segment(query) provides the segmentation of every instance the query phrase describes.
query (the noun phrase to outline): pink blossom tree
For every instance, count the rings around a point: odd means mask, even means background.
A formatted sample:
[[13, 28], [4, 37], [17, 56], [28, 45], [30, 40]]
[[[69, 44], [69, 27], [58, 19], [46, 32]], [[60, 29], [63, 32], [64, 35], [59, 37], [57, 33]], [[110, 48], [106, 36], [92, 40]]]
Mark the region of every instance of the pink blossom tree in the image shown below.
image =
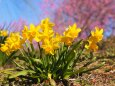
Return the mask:
[[[81, 27], [83, 32], [81, 33], [84, 33], [80, 36], [87, 37], [85, 36], [89, 35], [90, 30], [94, 28], [94, 26], [98, 26], [97, 25], [104, 28], [105, 29], [111, 29], [112, 31], [112, 28], [107, 27], [107, 26], [109, 22], [110, 18], [114, 20], [115, 22], [115, 0], [63, 0], [63, 2], [61, 6], [57, 9], [54, 15], [55, 15], [54, 20], [56, 24], [56, 28], [56, 30], [60, 31], [58, 32], [62, 32], [64, 31], [63, 27], [67, 27], [67, 25], [70, 25], [74, 23], [75, 22], [77, 23], [79, 27]], [[59, 29], [57, 29], [57, 28], [61, 28]]]
[[8, 27], [10, 31], [12, 31], [16, 32], [20, 31], [25, 27], [23, 26], [27, 25], [27, 21], [26, 21], [22, 19], [17, 20], [19, 21], [15, 21], [11, 22], [9, 27]]
[[27, 21], [24, 20], [20, 18], [19, 20], [13, 21], [9, 23], [5, 22], [6, 23], [1, 23], [0, 25], [0, 29], [3, 29], [13, 32], [11, 31], [16, 32], [20, 31], [24, 28], [25, 27], [23, 26], [28, 24]]

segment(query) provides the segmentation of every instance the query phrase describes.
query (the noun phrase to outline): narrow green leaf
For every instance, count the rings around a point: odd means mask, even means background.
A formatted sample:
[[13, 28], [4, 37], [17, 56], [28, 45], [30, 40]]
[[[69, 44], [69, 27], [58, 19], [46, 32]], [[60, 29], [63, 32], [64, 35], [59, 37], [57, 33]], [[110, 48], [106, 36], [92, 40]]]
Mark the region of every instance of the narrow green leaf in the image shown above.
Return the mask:
[[37, 69], [41, 74], [43, 71], [44, 70], [41, 70], [38, 66]]
[[34, 71], [30, 70], [22, 70], [24, 71], [20, 71], [15, 74], [13, 74], [10, 76], [8, 77], [11, 78], [15, 78], [19, 76], [27, 76], [25, 75], [32, 73], [36, 73]]
[[34, 60], [34, 61], [40, 63], [38, 64], [43, 64], [42, 60], [40, 59], [31, 58]]
[[96, 61], [96, 57], [95, 57], [90, 61], [89, 61], [85, 64], [82, 66], [85, 67]]
[[79, 48], [82, 43], [82, 40], [79, 41], [74, 44], [73, 45], [69, 51], [68, 52], [66, 56], [65, 55], [66, 59], [68, 59], [68, 57], [72, 54], [70, 53], [74, 52], [74, 50]]

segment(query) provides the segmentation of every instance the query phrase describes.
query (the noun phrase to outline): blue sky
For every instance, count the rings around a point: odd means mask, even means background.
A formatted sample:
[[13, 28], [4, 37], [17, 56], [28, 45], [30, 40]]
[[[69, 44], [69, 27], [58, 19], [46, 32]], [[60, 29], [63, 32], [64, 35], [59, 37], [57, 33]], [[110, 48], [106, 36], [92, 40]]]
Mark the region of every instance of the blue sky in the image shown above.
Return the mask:
[[42, 3], [43, 5], [43, 0], [0, 0], [0, 23], [5, 23], [5, 22], [9, 23], [13, 21], [19, 20], [20, 18], [25, 20], [29, 22], [27, 23], [36, 23], [40, 21], [38, 20], [40, 20], [44, 17], [43, 14], [43, 9], [42, 9], [38, 6]]
[[13, 30], [13, 31], [16, 30], [17, 26], [18, 23], [19, 26], [18, 27], [19, 29], [22, 28], [21, 24], [22, 26], [21, 21], [27, 22], [23, 24], [29, 25], [30, 23], [37, 24], [43, 19], [47, 17], [49, 17], [52, 21], [53, 19], [55, 10], [57, 9], [63, 0], [0, 0], [0, 27], [4, 27], [4, 29]]

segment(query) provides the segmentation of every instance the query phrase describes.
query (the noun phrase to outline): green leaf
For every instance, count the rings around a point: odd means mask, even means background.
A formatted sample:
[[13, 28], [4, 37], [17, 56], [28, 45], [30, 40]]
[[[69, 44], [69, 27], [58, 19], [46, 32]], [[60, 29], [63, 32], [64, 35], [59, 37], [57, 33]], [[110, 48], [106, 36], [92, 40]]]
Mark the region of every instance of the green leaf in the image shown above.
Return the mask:
[[62, 52], [61, 50], [61, 55], [60, 53], [58, 60], [57, 58], [57, 62], [54, 64], [54, 68], [51, 70], [54, 70], [52, 71], [57, 70], [57, 68], [59, 65], [63, 65], [61, 64], [65, 61], [63, 61], [63, 57], [65, 53], [67, 50], [67, 48], [64, 48]]
[[2, 52], [0, 52], [0, 66], [2, 66], [7, 58], [5, 54]]
[[41, 75], [40, 73], [40, 77], [44, 79], [48, 79], [48, 77], [46, 73], [42, 73]]
[[77, 51], [76, 53], [74, 61], [72, 67], [73, 69], [76, 65], [76, 64], [79, 60], [79, 59], [83, 52], [83, 48], [82, 50], [79, 50], [79, 54]]
[[106, 63], [104, 62], [94, 67], [90, 68], [82, 67], [74, 73], [78, 74], [87, 73], [87, 72], [92, 71], [98, 69], [104, 65]]
[[64, 74], [64, 79], [68, 79], [70, 76], [74, 74], [73, 70], [69, 69], [68, 68]]
[[104, 62], [94, 67], [84, 70], [82, 73], [85, 73], [91, 71], [98, 69], [104, 65], [106, 63]]
[[18, 67], [22, 69], [26, 69], [24, 67], [14, 61], [12, 62]]
[[30, 47], [31, 45], [31, 49], [34, 53], [35, 50], [33, 44], [31, 42]]
[[86, 67], [82, 67], [80, 68], [74, 72], [76, 73], [74, 74], [78, 74], [82, 73], [85, 69], [86, 71]]
[[20, 71], [15, 74], [13, 74], [10, 76], [8, 77], [11, 78], [15, 78], [19, 76], [27, 76], [25, 75], [32, 73], [36, 73], [34, 71], [30, 70], [22, 70], [24, 71]]
[[69, 57], [66, 64], [64, 66], [62, 70], [63, 76], [64, 79], [65, 75], [68, 75], [66, 74], [65, 74], [68, 69], [69, 68], [73, 69], [71, 65], [73, 64], [73, 60], [75, 56], [75, 53], [73, 51], [70, 57], [69, 55]]
[[43, 64], [42, 60], [40, 59], [31, 58], [34, 60], [34, 61], [40, 64]]
[[41, 70], [38, 66], [37, 69], [41, 74], [43, 71], [44, 70]]
[[73, 51], [74, 53], [74, 50], [79, 48], [82, 43], [82, 40], [79, 41], [74, 44], [73, 45], [69, 51], [68, 52], [66, 56], [65, 55], [66, 59], [68, 59], [68, 58], [72, 53]]
[[90, 61], [89, 61], [85, 64], [82, 66], [85, 67], [96, 61], [96, 57], [95, 57]]
[[9, 69], [1, 70], [0, 69], [0, 73], [8, 74], [12, 74], [12, 71], [16, 70], [12, 68]]

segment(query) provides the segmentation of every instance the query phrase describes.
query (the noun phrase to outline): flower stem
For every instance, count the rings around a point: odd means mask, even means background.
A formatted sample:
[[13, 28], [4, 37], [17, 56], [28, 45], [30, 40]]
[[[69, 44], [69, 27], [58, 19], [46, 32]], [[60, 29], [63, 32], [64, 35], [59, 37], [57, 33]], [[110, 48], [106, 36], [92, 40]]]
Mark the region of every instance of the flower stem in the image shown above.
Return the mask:
[[40, 56], [41, 59], [42, 57], [42, 52], [39, 41], [38, 43], [39, 50]]

